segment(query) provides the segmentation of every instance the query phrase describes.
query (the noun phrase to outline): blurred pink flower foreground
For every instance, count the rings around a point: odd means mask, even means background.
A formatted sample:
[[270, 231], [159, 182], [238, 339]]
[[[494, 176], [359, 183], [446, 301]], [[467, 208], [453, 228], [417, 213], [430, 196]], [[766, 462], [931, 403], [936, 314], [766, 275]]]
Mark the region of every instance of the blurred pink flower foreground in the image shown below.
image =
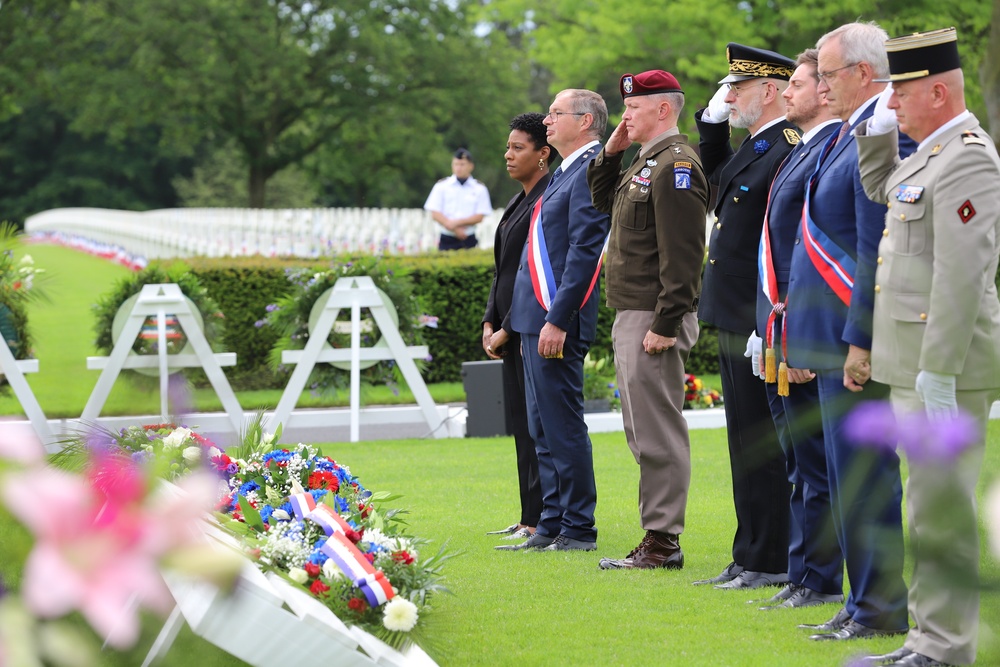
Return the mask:
[[178, 482], [183, 493], [169, 492], [134, 461], [116, 454], [93, 452], [83, 475], [46, 466], [41, 445], [33, 438], [15, 437], [0, 426], [0, 457], [30, 464], [22, 471], [6, 474], [0, 481], [0, 496], [13, 515], [23, 523], [36, 539], [25, 566], [21, 593], [28, 610], [41, 617], [54, 618], [78, 609], [109, 646], [127, 648], [136, 642], [140, 629], [139, 610], [142, 606], [166, 614], [174, 604], [159, 572], [160, 561], [167, 553], [204, 539], [198, 525], [203, 514], [211, 509], [219, 486], [214, 476], [192, 475]]

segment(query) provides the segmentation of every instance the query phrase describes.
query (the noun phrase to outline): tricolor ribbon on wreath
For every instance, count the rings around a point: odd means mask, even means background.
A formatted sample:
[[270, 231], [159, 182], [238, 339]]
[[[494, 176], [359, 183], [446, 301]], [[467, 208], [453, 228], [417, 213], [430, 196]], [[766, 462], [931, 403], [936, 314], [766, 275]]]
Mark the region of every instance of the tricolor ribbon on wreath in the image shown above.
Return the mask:
[[[542, 227], [542, 211], [544, 196], [537, 201], [532, 213], [527, 244], [528, 264], [533, 289], [536, 299], [545, 311], [549, 310], [556, 293], [557, 287]], [[592, 293], [600, 276], [604, 256], [610, 239], [610, 235], [605, 242], [587, 291], [580, 305], [581, 309], [586, 304]]]
[[314, 498], [308, 493], [293, 494], [289, 500], [297, 519], [312, 521], [321, 527], [328, 538], [320, 548], [362, 592], [372, 607], [383, 604], [395, 596], [391, 584], [382, 571], [374, 568], [345, 534], [351, 529], [350, 525], [330, 507], [324, 504], [317, 504]]

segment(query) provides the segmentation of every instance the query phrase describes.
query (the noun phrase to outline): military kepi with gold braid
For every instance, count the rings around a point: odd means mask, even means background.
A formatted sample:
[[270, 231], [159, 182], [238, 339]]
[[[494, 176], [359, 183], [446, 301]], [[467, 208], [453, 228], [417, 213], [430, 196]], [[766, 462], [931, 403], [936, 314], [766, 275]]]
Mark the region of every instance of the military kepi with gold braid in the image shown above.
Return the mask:
[[793, 60], [775, 52], [730, 42], [727, 47], [727, 58], [729, 62], [729, 75], [718, 83], [727, 84], [757, 78], [773, 78], [785, 80], [789, 80], [795, 69], [795, 64]]
[[958, 50], [956, 29], [952, 27], [923, 33], [917, 33], [887, 40], [885, 44], [889, 63], [890, 75], [889, 79], [875, 79], [880, 82], [891, 81], [907, 81], [961, 68]]

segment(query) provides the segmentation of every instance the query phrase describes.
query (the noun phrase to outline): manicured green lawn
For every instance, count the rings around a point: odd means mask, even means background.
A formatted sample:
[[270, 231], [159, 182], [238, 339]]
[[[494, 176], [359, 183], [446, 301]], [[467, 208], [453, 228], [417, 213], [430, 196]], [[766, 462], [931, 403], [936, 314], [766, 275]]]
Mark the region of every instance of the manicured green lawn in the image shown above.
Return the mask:
[[[761, 593], [725, 592], [689, 584], [693, 580], [713, 575], [728, 563], [734, 520], [724, 430], [692, 431], [693, 474], [686, 529], [681, 541], [687, 558], [684, 571], [601, 572], [596, 565], [601, 556], [622, 557], [641, 537], [636, 508], [638, 470], [621, 433], [593, 434], [598, 490], [598, 551], [591, 553], [503, 553], [492, 549], [500, 541], [483, 533], [510, 524], [518, 515], [513, 441], [509, 438], [389, 441], [324, 445], [324, 451], [350, 466], [368, 488], [402, 494], [397, 504], [408, 509], [412, 533], [462, 554], [448, 565], [448, 583], [455, 595], [439, 597], [430, 654], [442, 665], [579, 665], [804, 666], [840, 665], [859, 652], [884, 652], [899, 646], [900, 639], [878, 639], [844, 645], [810, 642], [796, 623], [824, 621], [837, 610], [832, 606], [783, 612], [761, 612], [747, 602]], [[35, 311], [41, 373], [28, 377], [49, 417], [79, 415], [98, 374], [85, 369], [85, 356], [93, 353], [89, 305], [123, 269], [61, 248], [31, 247], [37, 263], [51, 268], [53, 296], [73, 294], [77, 302]], [[978, 665], [1000, 665], [1000, 565], [984, 548], [981, 640]], [[218, 667], [242, 664], [184, 630], [163, 664]], [[11, 520], [0, 517], [0, 575], [9, 586], [16, 586], [27, 541]], [[157, 396], [142, 397], [121, 382], [104, 414], [136, 411], [148, 398], [147, 412], [157, 412]], [[156, 636], [160, 621], [149, 618], [138, 646], [128, 654], [106, 654], [102, 665], [138, 665]], [[993, 423], [982, 479], [1000, 480], [1000, 424]], [[12, 398], [0, 398], [0, 414], [20, 413]], [[258, 395], [240, 394], [244, 407], [266, 402]], [[203, 396], [197, 395], [195, 409], [208, 409]]]

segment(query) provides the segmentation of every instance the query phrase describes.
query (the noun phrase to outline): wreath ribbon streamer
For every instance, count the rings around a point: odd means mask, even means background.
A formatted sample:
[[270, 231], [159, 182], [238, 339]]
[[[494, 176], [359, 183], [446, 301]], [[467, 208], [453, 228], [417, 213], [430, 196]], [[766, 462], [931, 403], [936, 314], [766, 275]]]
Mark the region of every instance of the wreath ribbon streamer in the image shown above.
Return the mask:
[[349, 524], [329, 506], [317, 503], [310, 493], [293, 494], [289, 500], [297, 519], [312, 521], [321, 527], [328, 538], [319, 550], [329, 557], [365, 596], [372, 608], [383, 604], [395, 596], [391, 584], [383, 572], [375, 568], [347, 536], [346, 531], [350, 529]]

